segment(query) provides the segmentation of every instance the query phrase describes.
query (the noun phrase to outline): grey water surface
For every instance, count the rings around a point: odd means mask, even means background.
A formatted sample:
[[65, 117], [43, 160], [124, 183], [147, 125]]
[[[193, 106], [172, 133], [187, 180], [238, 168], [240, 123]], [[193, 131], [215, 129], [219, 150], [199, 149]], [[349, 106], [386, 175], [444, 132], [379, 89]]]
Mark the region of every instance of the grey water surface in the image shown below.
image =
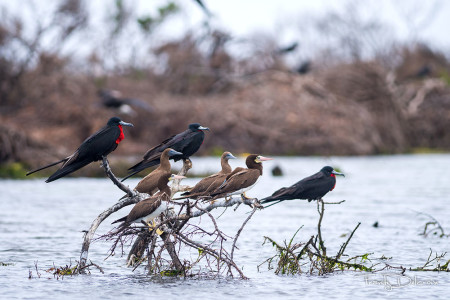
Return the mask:
[[[97, 241], [91, 245], [89, 259], [103, 267], [105, 275], [92, 268], [92, 275], [67, 277], [58, 280], [44, 270], [54, 266], [63, 266], [78, 261], [83, 233], [97, 216], [124, 194], [107, 179], [79, 179], [62, 179], [46, 185], [44, 179], [26, 180], [0, 180], [0, 262], [7, 265], [0, 265], [0, 299], [98, 299], [127, 299], [131, 298], [174, 299], [222, 298], [239, 299], [275, 299], [326, 298], [330, 299], [381, 298], [409, 299], [421, 297], [447, 299], [450, 288], [450, 273], [424, 272], [407, 272], [408, 277], [396, 277], [397, 271], [383, 271], [394, 285], [389, 288], [383, 281], [383, 275], [352, 272], [339, 272], [325, 276], [278, 276], [265, 265], [256, 267], [275, 252], [270, 244], [261, 245], [266, 235], [281, 243], [291, 238], [297, 229], [303, 225], [294, 241], [305, 242], [316, 232], [318, 216], [316, 203], [304, 201], [286, 201], [256, 213], [244, 229], [238, 241], [235, 260], [249, 280], [231, 279], [186, 279], [172, 278], [156, 279], [147, 276], [143, 267], [133, 271], [125, 266], [126, 257], [118, 255], [105, 259], [111, 242]], [[346, 178], [338, 177], [335, 190], [325, 196], [325, 201], [347, 201], [339, 205], [327, 205], [322, 227], [324, 239], [330, 254], [336, 253], [348, 234], [361, 222], [346, 251], [350, 256], [373, 252], [370, 257], [392, 257], [389, 264], [413, 267], [423, 266], [431, 250], [440, 253], [450, 251], [450, 238], [424, 237], [419, 235], [430, 218], [417, 212], [431, 214], [450, 234], [450, 154], [445, 154], [361, 157], [281, 157], [264, 163], [264, 174], [258, 184], [246, 195], [261, 198], [284, 186], [288, 186], [328, 165], [337, 167], [346, 174]], [[234, 236], [251, 208], [242, 206], [237, 211], [220, 209], [213, 213], [218, 218], [218, 225], [228, 236]], [[217, 171], [220, 166], [218, 158], [193, 158], [193, 171], [200, 173]], [[128, 207], [114, 214], [99, 227], [98, 234], [106, 233], [112, 228], [111, 221], [123, 216], [129, 211]], [[285, 172], [283, 177], [272, 177], [270, 170], [277, 165]], [[230, 161], [233, 168], [244, 165], [244, 159]], [[131, 179], [125, 182], [133, 188], [139, 179]], [[183, 184], [193, 185], [199, 179], [186, 179]], [[206, 217], [195, 224], [210, 226]], [[401, 287], [394, 286], [398, 279], [405, 284]], [[41, 274], [39, 279], [36, 273], [35, 261]], [[380, 223], [378, 228], [371, 226], [376, 222]], [[34, 276], [28, 280], [30, 270]], [[174, 167], [182, 167], [179, 161]]]

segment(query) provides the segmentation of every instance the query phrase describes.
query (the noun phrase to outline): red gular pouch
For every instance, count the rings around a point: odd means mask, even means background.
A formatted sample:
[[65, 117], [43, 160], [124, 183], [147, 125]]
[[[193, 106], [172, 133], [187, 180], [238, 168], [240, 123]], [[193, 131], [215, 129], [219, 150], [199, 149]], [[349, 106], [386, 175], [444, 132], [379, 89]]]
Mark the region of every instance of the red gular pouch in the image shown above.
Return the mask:
[[117, 138], [115, 142], [117, 143], [115, 144], [119, 144], [125, 137], [123, 131], [122, 125], [118, 125], [118, 126], [120, 130], [120, 134], [118, 138]]

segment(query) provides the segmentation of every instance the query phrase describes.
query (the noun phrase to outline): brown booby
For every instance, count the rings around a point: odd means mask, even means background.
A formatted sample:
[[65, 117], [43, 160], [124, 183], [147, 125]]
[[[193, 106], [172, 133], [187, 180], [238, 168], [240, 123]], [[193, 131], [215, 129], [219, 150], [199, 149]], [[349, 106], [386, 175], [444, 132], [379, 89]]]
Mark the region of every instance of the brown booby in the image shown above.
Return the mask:
[[167, 185], [170, 180], [186, 178], [185, 176], [175, 175], [169, 172], [164, 174], [159, 178], [158, 183], [158, 187], [159, 191], [153, 196], [137, 203], [132, 209], [128, 215], [119, 219], [115, 220], [112, 224], [120, 222], [124, 222], [118, 226], [120, 228], [126, 227], [134, 223], [138, 223], [144, 220], [148, 225], [151, 222], [162, 213], [168, 209], [168, 202], [171, 197], [171, 191], [169, 186]]
[[268, 158], [257, 154], [252, 154], [246, 157], [246, 162], [247, 168], [237, 168], [226, 177], [225, 181], [222, 185], [209, 195], [214, 199], [240, 194], [242, 198], [246, 198], [245, 192], [252, 188], [257, 182], [263, 172], [262, 162], [265, 161], [272, 160], [272, 158]]
[[228, 162], [229, 159], [233, 159], [237, 158], [229, 152], [224, 152], [221, 157], [221, 170], [219, 172], [204, 178], [197, 183], [190, 191], [181, 194], [182, 197], [176, 198], [175, 200], [181, 199], [188, 198], [196, 199], [201, 196], [209, 195], [209, 193], [217, 189], [224, 181], [228, 174], [232, 173], [232, 169]]
[[134, 189], [140, 193], [147, 193], [152, 196], [158, 189], [158, 181], [162, 174], [169, 173], [171, 172], [171, 165], [169, 161], [169, 158], [175, 155], [180, 155], [183, 154], [170, 148], [167, 148], [162, 152], [160, 160], [160, 165], [153, 171], [146, 176], [139, 182]]

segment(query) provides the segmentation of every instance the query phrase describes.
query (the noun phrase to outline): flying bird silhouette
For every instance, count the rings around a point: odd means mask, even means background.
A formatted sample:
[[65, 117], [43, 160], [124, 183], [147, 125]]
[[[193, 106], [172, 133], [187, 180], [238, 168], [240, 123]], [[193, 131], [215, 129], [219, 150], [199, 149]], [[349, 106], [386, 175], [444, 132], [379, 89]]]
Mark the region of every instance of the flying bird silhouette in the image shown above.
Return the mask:
[[135, 115], [136, 113], [132, 108], [145, 111], [150, 113], [154, 111], [153, 107], [145, 101], [139, 99], [131, 98], [127, 98], [123, 97], [120, 91], [114, 90], [104, 89], [100, 89], [97, 93], [101, 100], [101, 104], [105, 107], [111, 109], [116, 109], [125, 114], [130, 115]]

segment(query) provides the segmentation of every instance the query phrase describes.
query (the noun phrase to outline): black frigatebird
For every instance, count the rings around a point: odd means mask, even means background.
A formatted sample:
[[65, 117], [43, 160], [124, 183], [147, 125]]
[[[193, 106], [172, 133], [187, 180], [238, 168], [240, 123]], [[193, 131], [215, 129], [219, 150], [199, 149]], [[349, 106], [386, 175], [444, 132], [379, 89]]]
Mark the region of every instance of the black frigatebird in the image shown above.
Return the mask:
[[272, 160], [272, 158], [268, 158], [257, 154], [252, 154], [246, 157], [246, 162], [247, 168], [242, 168], [238, 167], [229, 174], [221, 186], [208, 195], [215, 199], [240, 194], [242, 198], [246, 198], [245, 192], [252, 188], [256, 184], [263, 172], [262, 161]]
[[179, 155], [175, 155], [171, 157], [175, 162], [182, 159], [187, 159], [196, 152], [202, 144], [205, 136], [204, 131], [210, 128], [204, 127], [197, 123], [193, 123], [188, 126], [188, 129], [163, 141], [162, 143], [148, 150], [144, 155], [141, 161], [128, 169], [130, 174], [123, 178], [122, 181], [145, 169], [159, 164], [161, 154], [166, 148], [170, 148], [183, 154]]
[[118, 145], [124, 138], [122, 126], [133, 126], [132, 124], [121, 121], [121, 119], [117, 117], [111, 117], [107, 123], [107, 125], [86, 139], [73, 154], [61, 160], [37, 169], [31, 171], [26, 174], [27, 176], [36, 172], [58, 164], [63, 163], [61, 167], [46, 180], [47, 183], [56, 180], [69, 174], [87, 165], [92, 162], [100, 160], [116, 149]]
[[271, 196], [261, 199], [259, 203], [263, 204], [275, 202], [265, 207], [267, 207], [286, 200], [301, 199], [305, 199], [309, 201], [321, 199], [326, 194], [334, 189], [336, 182], [336, 175], [346, 176], [342, 173], [339, 173], [329, 166], [325, 166], [317, 173], [303, 179], [289, 187], [284, 187], [274, 192]]
[[190, 198], [195, 199], [199, 197], [208, 195], [219, 187], [220, 187], [226, 178], [232, 171], [232, 169], [228, 162], [229, 159], [233, 159], [237, 158], [229, 152], [224, 152], [221, 157], [221, 170], [219, 172], [204, 178], [197, 183], [190, 191], [180, 194], [184, 197], [175, 198], [174, 200], [177, 200], [186, 198]]
[[148, 225], [155, 218], [168, 209], [168, 201], [171, 197], [171, 191], [168, 185], [169, 180], [186, 178], [185, 176], [175, 175], [169, 172], [160, 175], [158, 182], [158, 187], [159, 191], [153, 196], [137, 203], [132, 209], [128, 215], [112, 222], [112, 224], [122, 222], [119, 226], [119, 228], [123, 228], [128, 226], [134, 223], [138, 223], [144, 220]]

